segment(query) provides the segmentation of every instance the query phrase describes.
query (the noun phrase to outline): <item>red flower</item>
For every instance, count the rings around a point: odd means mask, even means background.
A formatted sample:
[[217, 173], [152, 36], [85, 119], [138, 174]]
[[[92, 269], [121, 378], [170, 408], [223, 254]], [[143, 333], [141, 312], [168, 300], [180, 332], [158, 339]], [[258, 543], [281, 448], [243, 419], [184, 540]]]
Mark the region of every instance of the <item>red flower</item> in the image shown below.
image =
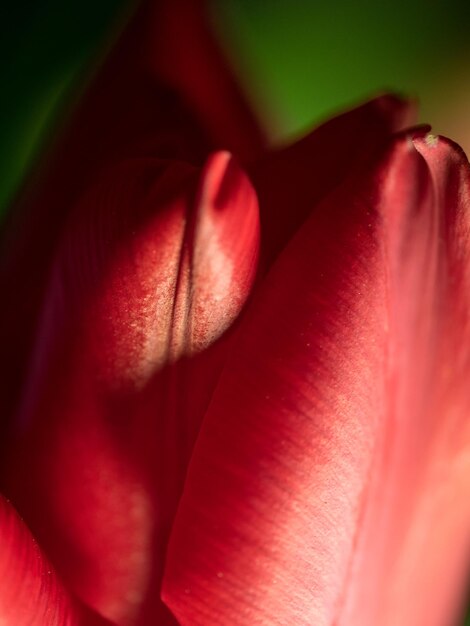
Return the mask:
[[0, 621], [16, 625], [188, 625], [448, 626], [460, 611], [470, 546], [468, 383], [470, 355], [468, 344], [470, 278], [469, 165], [458, 147], [421, 129], [403, 130], [413, 116], [408, 104], [386, 95], [328, 122], [292, 147], [269, 152], [204, 24], [197, 2], [181, 0], [142, 8], [94, 82], [43, 172], [21, 201], [11, 222], [0, 278], [9, 300], [1, 312], [4, 394], [2, 490], [11, 501], [0, 506]]

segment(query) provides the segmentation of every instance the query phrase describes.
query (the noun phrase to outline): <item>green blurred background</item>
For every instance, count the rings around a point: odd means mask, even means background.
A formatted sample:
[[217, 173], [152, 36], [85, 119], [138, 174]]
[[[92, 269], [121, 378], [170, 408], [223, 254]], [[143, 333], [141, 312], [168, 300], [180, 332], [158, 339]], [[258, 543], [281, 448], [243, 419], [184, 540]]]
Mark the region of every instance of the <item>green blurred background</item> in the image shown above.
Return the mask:
[[[242, 81], [246, 84], [255, 107], [270, 124], [277, 140], [298, 133], [336, 111], [380, 91], [391, 89], [418, 97], [421, 103], [421, 119], [431, 123], [436, 131], [450, 135], [470, 150], [470, 3], [466, 0], [398, 0], [379, 3], [373, 0], [332, 0], [325, 2], [302, 0], [220, 0], [213, 5], [214, 23]], [[130, 0], [29, 0], [3, 0], [0, 12], [0, 75], [2, 87], [0, 105], [0, 212], [5, 210], [33, 157], [38, 154], [43, 140], [53, 128], [53, 122], [70, 87], [83, 76], [83, 69], [121, 24]]]
[[[335, 0], [327, 2], [300, 0], [220, 0], [213, 5], [214, 23], [261, 116], [269, 122], [277, 139], [298, 133], [337, 110], [385, 89], [392, 89], [419, 97], [423, 120], [431, 122], [437, 132], [449, 134], [470, 150], [470, 46], [469, 42], [470, 2], [462, 0], [400, 0], [378, 3], [373, 0]], [[26, 169], [53, 125], [53, 121], [70, 86], [83, 76], [82, 70], [118, 27], [129, 5], [129, 0], [75, 0], [65, 3], [58, 0], [3, 0], [0, 12], [0, 73], [2, 89], [0, 104], [0, 211], [5, 210]]]
[[[417, 97], [421, 104], [421, 120], [432, 124], [436, 132], [450, 135], [470, 153], [470, 2], [466, 0], [398, 0], [382, 2], [375, 0], [331, 0], [324, 2], [303, 0], [218, 0], [212, 9], [214, 24], [241, 80], [245, 85], [255, 108], [272, 129], [274, 140], [279, 141], [298, 134], [339, 110], [378, 92], [391, 89]], [[70, 91], [86, 74], [84, 70], [109, 42], [122, 24], [129, 9], [129, 0], [33, 0], [3, 0], [0, 9], [0, 213], [5, 212], [31, 163], [40, 156], [43, 144], [54, 132], [54, 123]]]

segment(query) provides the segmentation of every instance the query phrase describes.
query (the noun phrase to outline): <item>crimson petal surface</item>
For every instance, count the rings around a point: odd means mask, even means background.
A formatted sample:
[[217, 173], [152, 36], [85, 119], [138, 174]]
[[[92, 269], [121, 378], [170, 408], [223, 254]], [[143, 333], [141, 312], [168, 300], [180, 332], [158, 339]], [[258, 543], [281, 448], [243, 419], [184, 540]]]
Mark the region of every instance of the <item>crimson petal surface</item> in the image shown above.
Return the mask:
[[0, 587], [0, 622], [5, 625], [28, 626], [110, 626], [110, 623], [87, 610], [69, 596], [26, 527], [9, 502], [0, 496]]
[[93, 607], [120, 624], [174, 624], [173, 619], [159, 599], [160, 578], [167, 537], [182, 486], [187, 463], [199, 425], [222, 367], [229, 341], [229, 328], [239, 313], [250, 290], [256, 272], [259, 232], [257, 201], [249, 181], [227, 152], [212, 154], [202, 172], [191, 166], [148, 159], [129, 160], [114, 168], [82, 198], [72, 214], [54, 265], [38, 335], [39, 339], [21, 411], [17, 418], [16, 444], [11, 446], [5, 477], [8, 492], [71, 589]]
[[367, 626], [404, 624], [446, 626], [459, 607], [468, 552], [470, 520], [469, 489], [469, 281], [468, 164], [462, 154], [442, 139], [423, 138], [418, 131], [398, 137], [376, 163], [340, 187], [319, 206], [278, 259], [248, 311], [197, 441], [170, 541], [162, 595], [182, 626], [229, 625]]

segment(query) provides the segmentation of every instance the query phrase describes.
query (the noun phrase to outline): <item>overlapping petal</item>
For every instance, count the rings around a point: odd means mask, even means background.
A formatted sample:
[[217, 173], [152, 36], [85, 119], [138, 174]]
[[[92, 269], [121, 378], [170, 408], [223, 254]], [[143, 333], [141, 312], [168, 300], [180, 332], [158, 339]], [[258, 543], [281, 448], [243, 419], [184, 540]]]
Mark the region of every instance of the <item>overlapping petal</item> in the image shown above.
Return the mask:
[[400, 136], [375, 164], [341, 186], [318, 207], [278, 259], [246, 316], [198, 438], [170, 542], [164, 581], [164, 598], [182, 626], [267, 624], [331, 626], [335, 624], [361, 626], [406, 624], [444, 626], [455, 612], [468, 556], [469, 429], [468, 425], [469, 325], [469, 167], [461, 153], [444, 141], [411, 134]]
[[267, 153], [252, 166], [252, 176], [259, 195], [263, 237], [263, 255], [265, 267], [271, 263], [322, 199], [348, 177], [353, 176], [369, 162], [373, 166], [374, 161], [392, 134], [415, 123], [416, 112], [414, 103], [387, 93], [329, 120], [302, 139], [286, 147]]
[[68, 211], [103, 169], [126, 158], [147, 156], [178, 159], [201, 165], [212, 150], [222, 147], [236, 153], [242, 159], [253, 158], [264, 146], [264, 138], [232, 76], [206, 21], [205, 2], [191, 0], [143, 2], [101, 68], [98, 69], [84, 96], [57, 134], [60, 138], [42, 158], [24, 193], [18, 200], [5, 230], [0, 258], [0, 291], [9, 294], [0, 311], [0, 342], [3, 350], [1, 374], [6, 390], [0, 399], [0, 410], [3, 424], [15, 409], [24, 379], [24, 368], [28, 360], [50, 266]]
[[5, 625], [26, 626], [105, 626], [111, 624], [83, 607], [69, 596], [33, 538], [10, 504], [0, 495], [0, 587], [0, 622]]
[[202, 173], [192, 166], [152, 159], [133, 159], [115, 167], [80, 201], [69, 220], [55, 265], [40, 326], [33, 367], [18, 420], [17, 445], [12, 447], [7, 471], [8, 491], [68, 585], [86, 602], [120, 624], [175, 623], [159, 599], [159, 584], [167, 537], [197, 430], [223, 363], [229, 339], [227, 333], [249, 293], [256, 271], [259, 234], [258, 206], [251, 184], [227, 152], [211, 155]]

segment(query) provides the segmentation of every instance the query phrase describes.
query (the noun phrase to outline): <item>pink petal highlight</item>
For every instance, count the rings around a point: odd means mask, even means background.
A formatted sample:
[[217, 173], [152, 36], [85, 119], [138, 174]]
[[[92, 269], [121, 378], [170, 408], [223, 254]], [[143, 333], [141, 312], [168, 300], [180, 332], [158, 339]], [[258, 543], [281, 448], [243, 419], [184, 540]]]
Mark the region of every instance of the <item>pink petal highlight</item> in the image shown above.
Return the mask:
[[418, 626], [446, 626], [459, 620], [465, 593], [470, 549], [470, 507], [468, 496], [470, 485], [470, 400], [468, 386], [470, 371], [469, 335], [470, 323], [470, 168], [462, 151], [448, 140], [429, 136], [413, 138], [414, 144], [426, 167], [430, 181], [429, 197], [425, 207], [418, 205], [412, 213], [401, 213], [398, 203], [394, 215], [389, 215], [390, 249], [395, 263], [390, 268], [390, 306], [394, 347], [390, 360], [388, 416], [376, 450], [348, 582], [336, 624], [341, 625], [371, 626], [379, 621], [386, 626], [411, 623]]

